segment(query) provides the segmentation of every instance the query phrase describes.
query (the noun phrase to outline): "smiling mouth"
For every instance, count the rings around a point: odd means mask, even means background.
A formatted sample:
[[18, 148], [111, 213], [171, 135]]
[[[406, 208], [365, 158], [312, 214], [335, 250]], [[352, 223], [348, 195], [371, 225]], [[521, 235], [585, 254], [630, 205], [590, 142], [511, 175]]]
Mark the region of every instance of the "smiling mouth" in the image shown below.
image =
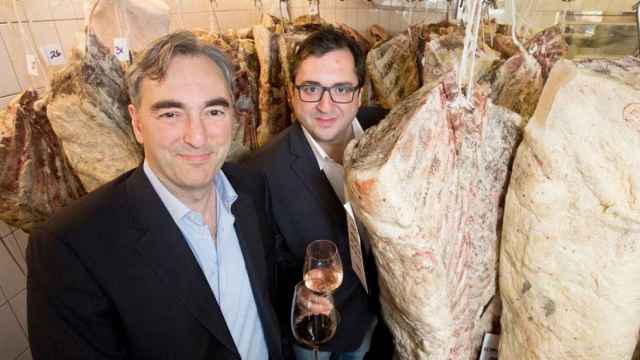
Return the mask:
[[335, 117], [324, 118], [318, 117], [314, 119], [316, 120], [316, 121], [319, 125], [324, 126], [331, 125], [336, 122], [337, 118]]
[[178, 156], [185, 160], [191, 162], [203, 162], [208, 160], [212, 155], [213, 154], [208, 153], [206, 154], [181, 154]]

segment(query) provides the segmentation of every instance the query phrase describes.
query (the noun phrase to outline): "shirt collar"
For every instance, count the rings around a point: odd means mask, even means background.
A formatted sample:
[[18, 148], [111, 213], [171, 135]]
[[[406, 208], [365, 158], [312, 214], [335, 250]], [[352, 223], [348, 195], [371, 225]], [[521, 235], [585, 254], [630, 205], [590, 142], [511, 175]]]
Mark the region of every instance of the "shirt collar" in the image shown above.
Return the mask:
[[[319, 163], [330, 160], [333, 161], [324, 150], [311, 135], [304, 126], [301, 126], [305, 137], [310, 145], [315, 156]], [[355, 117], [352, 122], [352, 127], [354, 135], [354, 139], [358, 139], [362, 136], [364, 132], [360, 124]], [[320, 163], [321, 169], [324, 168]]]
[[[193, 211], [189, 208], [171, 192], [165, 186], [155, 174], [148, 164], [145, 158], [143, 165], [143, 169], [152, 186], [169, 212], [172, 218], [176, 223]], [[238, 197], [238, 196], [228, 179], [221, 169], [215, 176], [213, 185], [217, 195], [218, 201], [221, 201], [226, 209], [230, 211], [231, 206]]]

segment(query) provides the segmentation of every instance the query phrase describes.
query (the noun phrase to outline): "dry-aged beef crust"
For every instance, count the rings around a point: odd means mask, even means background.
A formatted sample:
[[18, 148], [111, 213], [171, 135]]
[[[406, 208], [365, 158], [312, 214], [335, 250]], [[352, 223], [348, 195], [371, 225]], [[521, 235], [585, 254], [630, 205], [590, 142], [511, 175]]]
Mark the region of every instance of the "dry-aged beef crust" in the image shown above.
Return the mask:
[[640, 59], [628, 57], [623, 59], [593, 60], [584, 62], [559, 61], [552, 69], [533, 116], [526, 127], [523, 140], [518, 150], [506, 200], [500, 259], [500, 285], [503, 308], [500, 356], [509, 359], [599, 360], [630, 359], [637, 354], [640, 319], [640, 204], [638, 196], [640, 190]]
[[234, 68], [234, 74], [233, 78], [234, 88], [235, 107], [237, 112], [237, 120], [234, 138], [227, 160], [238, 160], [243, 158], [251, 151], [257, 149], [258, 105], [258, 78], [260, 70], [255, 45], [252, 39], [238, 37], [231, 34], [224, 35], [214, 34], [196, 30], [194, 34], [201, 40], [214, 46], [222, 51], [230, 60]]
[[450, 74], [442, 82], [420, 89], [396, 106], [378, 126], [367, 131], [362, 138], [349, 144], [345, 156], [345, 175], [350, 198], [359, 217], [369, 230], [378, 268], [384, 319], [393, 333], [397, 354], [402, 359], [476, 359], [483, 333], [493, 328], [499, 315], [495, 305], [497, 269], [497, 246], [501, 222], [503, 201], [512, 158], [520, 138], [521, 119], [518, 115], [491, 103], [482, 87], [476, 87], [475, 108], [472, 112], [452, 106], [458, 87]]
[[530, 118], [534, 111], [551, 67], [568, 52], [568, 46], [564, 40], [559, 27], [551, 27], [540, 32], [533, 36], [524, 46], [526, 54], [519, 51], [487, 76], [484, 80], [490, 83], [492, 88], [491, 98], [497, 104], [518, 113], [525, 119]]
[[35, 91], [25, 91], [9, 105], [6, 113], [0, 115], [0, 220], [29, 232], [36, 225], [46, 220], [52, 212], [85, 194], [82, 184], [71, 168], [62, 148], [62, 145], [53, 131], [47, 117], [45, 108], [37, 108], [36, 103], [38, 96]]
[[54, 75], [51, 81], [51, 90], [47, 97], [47, 115], [55, 132], [62, 143], [66, 155], [72, 167], [81, 180], [86, 190], [90, 191], [111, 180], [126, 171], [139, 165], [143, 159], [142, 150], [134, 137], [127, 109], [129, 103], [122, 66], [109, 49], [102, 45], [93, 34], [89, 34], [85, 56], [75, 53], [69, 65]]
[[282, 66], [279, 56], [279, 47], [278, 38], [279, 34], [271, 32], [268, 28], [262, 25], [257, 25], [252, 28], [256, 50], [260, 65], [259, 90], [259, 125], [257, 131], [257, 143], [259, 147], [265, 144], [276, 134], [283, 130], [290, 124], [289, 111], [287, 100], [287, 93]]

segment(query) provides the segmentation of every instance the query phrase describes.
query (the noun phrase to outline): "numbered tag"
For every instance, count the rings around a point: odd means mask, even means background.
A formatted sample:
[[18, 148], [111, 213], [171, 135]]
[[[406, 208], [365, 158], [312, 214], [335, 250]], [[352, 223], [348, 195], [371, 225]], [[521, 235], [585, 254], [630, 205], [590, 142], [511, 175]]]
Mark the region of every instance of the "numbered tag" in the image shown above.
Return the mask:
[[29, 75], [34, 76], [39, 76], [39, 74], [37, 62], [37, 58], [32, 54], [27, 54], [26, 57], [26, 61], [27, 71]]
[[65, 57], [62, 48], [57, 44], [50, 44], [41, 48], [41, 51], [47, 61], [48, 65], [65, 65]]
[[344, 204], [347, 216], [347, 220], [349, 240], [350, 252], [352, 267], [356, 275], [362, 284], [366, 292], [368, 293], [368, 289], [365, 272], [363, 258], [360, 236], [355, 218], [350, 202]]
[[120, 61], [129, 61], [129, 53], [128, 42], [126, 38], [122, 38], [118, 37], [119, 38], [114, 38], [113, 47], [114, 54], [118, 59]]
[[482, 345], [481, 353], [479, 359], [480, 360], [498, 360], [498, 354], [499, 342], [500, 336], [495, 334], [485, 333]]
[[309, 0], [309, 14], [312, 15], [318, 15], [318, 1], [316, 0]]

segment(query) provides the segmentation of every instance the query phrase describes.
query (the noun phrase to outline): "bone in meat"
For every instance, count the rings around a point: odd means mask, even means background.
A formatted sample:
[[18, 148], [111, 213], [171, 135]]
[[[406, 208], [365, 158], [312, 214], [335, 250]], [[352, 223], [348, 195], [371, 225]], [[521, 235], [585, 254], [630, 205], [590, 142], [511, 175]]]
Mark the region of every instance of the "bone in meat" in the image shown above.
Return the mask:
[[53, 212], [85, 194], [82, 184], [71, 168], [62, 148], [62, 145], [53, 131], [46, 115], [46, 109], [35, 107], [38, 96], [35, 91], [26, 91], [13, 100], [4, 114], [0, 114], [0, 219], [10, 225], [18, 227], [28, 232], [36, 225], [46, 220]]

